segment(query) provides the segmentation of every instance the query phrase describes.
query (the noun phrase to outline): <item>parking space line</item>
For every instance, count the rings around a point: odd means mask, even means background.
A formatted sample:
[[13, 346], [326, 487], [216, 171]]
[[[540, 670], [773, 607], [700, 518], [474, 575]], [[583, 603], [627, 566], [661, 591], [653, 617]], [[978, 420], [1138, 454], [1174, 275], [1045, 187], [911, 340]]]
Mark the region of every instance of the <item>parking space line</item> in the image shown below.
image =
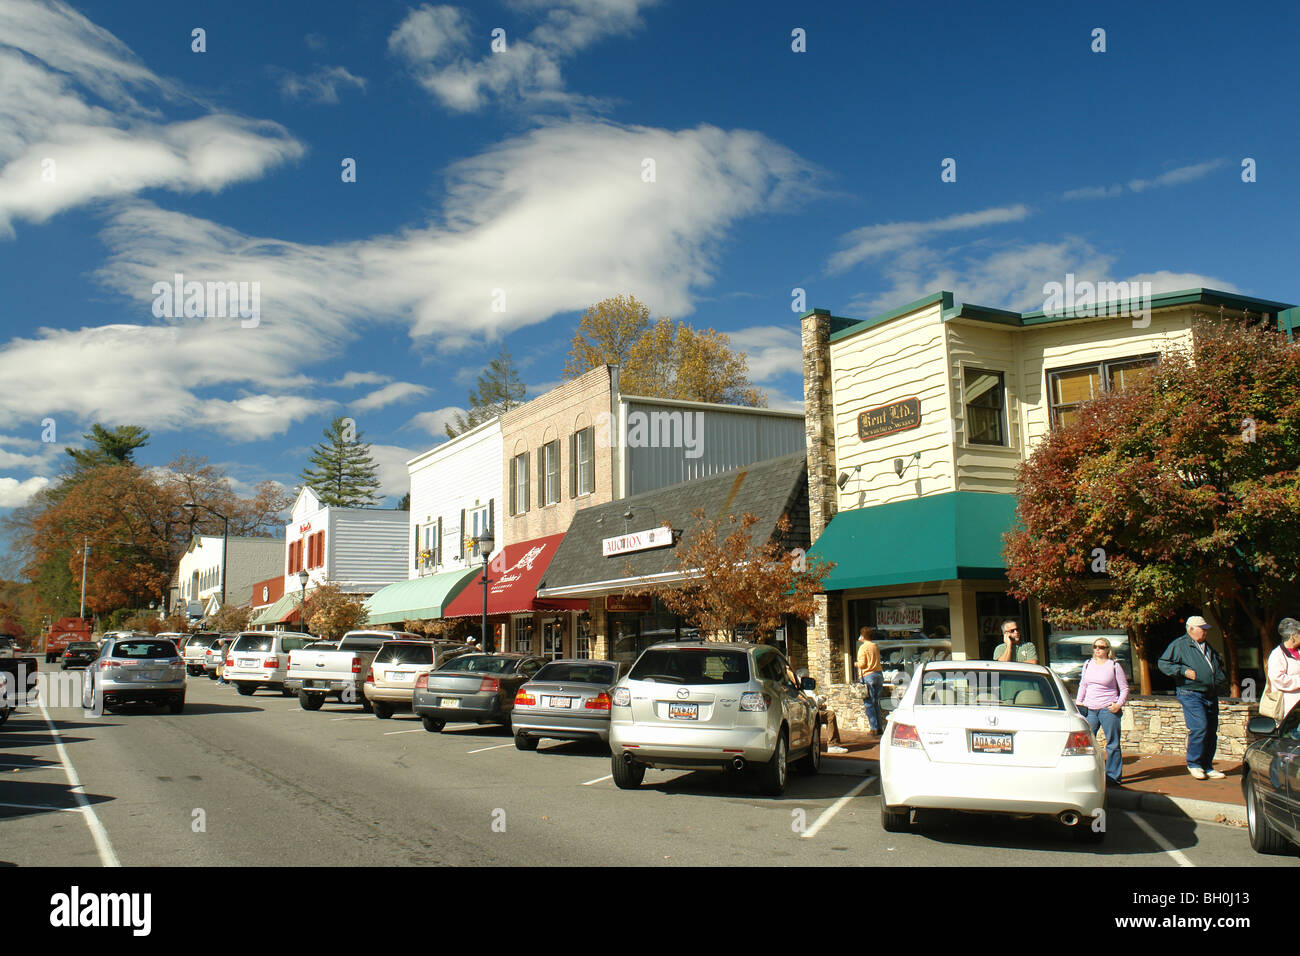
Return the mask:
[[1126, 815], [1132, 820], [1181, 867], [1195, 867], [1194, 863], [1178, 850], [1161, 834], [1144, 819], [1131, 811], [1125, 811]]
[[801, 834], [801, 838], [809, 839], [814, 837], [850, 800], [856, 796], [869, 784], [877, 779], [876, 775], [868, 775], [822, 813], [808, 830]]
[[500, 749], [515, 746], [513, 743], [510, 743], [472, 750], [466, 753], [469, 754], [474, 754], [491, 750]]
[[114, 851], [105, 828], [95, 813], [86, 797], [80, 780], [65, 750], [61, 737], [42, 699], [40, 703], [40, 711], [54, 739], [55, 746], [73, 794], [82, 810], [82, 815], [90, 831], [102, 864], [106, 867], [120, 867], [121, 864]]
[[331, 718], [332, 721], [355, 720], [362, 720], [373, 719], [371, 715], [356, 715], [352, 716], [348, 716]]
[[584, 783], [583, 782], [582, 786], [588, 786], [604, 781], [612, 779], [613, 775], [609, 774]]
[[392, 735], [414, 733], [418, 733], [425, 732], [422, 727], [418, 729], [393, 732], [387, 732], [383, 735]]

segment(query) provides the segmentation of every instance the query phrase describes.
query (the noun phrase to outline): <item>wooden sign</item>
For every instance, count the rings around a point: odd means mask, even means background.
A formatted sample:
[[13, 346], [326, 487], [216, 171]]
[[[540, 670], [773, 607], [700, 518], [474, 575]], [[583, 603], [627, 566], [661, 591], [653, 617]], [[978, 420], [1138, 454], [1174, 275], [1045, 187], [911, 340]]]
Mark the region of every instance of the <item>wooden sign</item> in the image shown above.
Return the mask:
[[858, 415], [858, 431], [860, 440], [866, 441], [887, 435], [919, 427], [920, 421], [920, 402], [918, 397], [908, 399], [869, 409]]
[[650, 613], [652, 609], [652, 599], [649, 595], [643, 596], [607, 595], [605, 599], [605, 610], [610, 613]]

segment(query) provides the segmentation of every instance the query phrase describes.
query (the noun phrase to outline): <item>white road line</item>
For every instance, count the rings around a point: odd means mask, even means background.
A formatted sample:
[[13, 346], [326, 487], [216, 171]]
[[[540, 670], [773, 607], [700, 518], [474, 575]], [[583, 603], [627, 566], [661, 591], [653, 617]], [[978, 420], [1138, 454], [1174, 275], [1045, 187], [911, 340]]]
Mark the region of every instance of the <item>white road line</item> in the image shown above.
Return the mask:
[[467, 752], [467, 754], [474, 754], [482, 752], [514, 746], [513, 742], [506, 744], [498, 745], [491, 747], [481, 748]]
[[357, 720], [375, 719], [370, 715], [357, 715], [355, 716], [350, 716], [331, 718], [332, 721]]
[[1194, 863], [1178, 850], [1161, 834], [1150, 825], [1146, 820], [1130, 811], [1124, 813], [1132, 820], [1181, 867], [1195, 867]]
[[613, 775], [610, 774], [584, 783], [583, 782], [582, 786], [588, 786], [604, 781], [612, 779]]
[[80, 780], [65, 750], [61, 737], [42, 700], [40, 704], [40, 710], [54, 739], [56, 749], [71, 787], [71, 791], [83, 811], [83, 818], [87, 823], [103, 866], [120, 868], [121, 864], [113, 849], [106, 830], [97, 816], [86, 797]]
[[859, 793], [869, 784], [877, 779], [876, 775], [867, 775], [864, 779], [822, 813], [808, 830], [801, 834], [801, 838], [809, 839], [815, 837], [820, 830], [854, 797]]
[[0, 803], [0, 807], [4, 807], [63, 812], [83, 813], [82, 807], [60, 807], [49, 805], [35, 805], [15, 803]]
[[412, 733], [418, 733], [425, 732], [422, 728], [414, 730], [409, 730], [393, 732], [387, 732], [383, 735], [392, 735]]

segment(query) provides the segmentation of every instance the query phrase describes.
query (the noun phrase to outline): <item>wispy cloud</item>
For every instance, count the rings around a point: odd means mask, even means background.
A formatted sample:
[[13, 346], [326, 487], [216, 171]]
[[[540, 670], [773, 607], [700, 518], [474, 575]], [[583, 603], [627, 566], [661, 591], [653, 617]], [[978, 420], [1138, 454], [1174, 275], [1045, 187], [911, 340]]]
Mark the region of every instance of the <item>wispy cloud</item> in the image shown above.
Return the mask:
[[983, 228], [992, 225], [1022, 221], [1030, 215], [1030, 209], [1022, 203], [1010, 206], [992, 208], [973, 212], [956, 214], [939, 219], [924, 221], [896, 222], [866, 226], [842, 236], [840, 241], [845, 247], [830, 258], [826, 271], [830, 274], [840, 273], [867, 260], [916, 245], [928, 237], [939, 234]]
[[340, 101], [339, 92], [340, 88], [351, 87], [364, 91], [367, 83], [365, 79], [354, 75], [342, 66], [319, 69], [309, 75], [303, 76], [290, 72], [283, 74], [279, 80], [282, 97], [289, 100], [305, 100], [321, 104], [336, 104]]
[[402, 428], [413, 428], [421, 430], [436, 438], [442, 439], [446, 438], [445, 426], [454, 422], [456, 415], [466, 415], [466, 409], [455, 406], [448, 406], [436, 410], [419, 413], [412, 417]]
[[351, 410], [358, 412], [373, 411], [420, 396], [427, 394], [431, 391], [428, 387], [412, 383], [399, 382], [386, 386], [371, 393], [363, 398], [351, 403]]
[[1068, 190], [1060, 197], [1065, 200], [1080, 200], [1113, 198], [1132, 193], [1140, 193], [1149, 189], [1181, 185], [1201, 179], [1225, 165], [1226, 160], [1218, 159], [1200, 163], [1187, 165], [1172, 169], [1150, 179], [1136, 178], [1131, 180], [1126, 184], [1114, 184], [1107, 186], [1085, 187]]
[[368, 385], [389, 383], [392, 377], [381, 373], [349, 371], [343, 377], [336, 386], [346, 388], [364, 384]]

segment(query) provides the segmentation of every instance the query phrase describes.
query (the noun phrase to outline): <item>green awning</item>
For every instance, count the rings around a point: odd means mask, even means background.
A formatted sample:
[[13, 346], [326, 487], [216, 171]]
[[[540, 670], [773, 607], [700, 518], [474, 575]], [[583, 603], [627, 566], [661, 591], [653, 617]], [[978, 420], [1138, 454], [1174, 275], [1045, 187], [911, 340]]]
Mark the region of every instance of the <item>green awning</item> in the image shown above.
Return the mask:
[[371, 625], [398, 623], [408, 620], [441, 619], [445, 607], [480, 572], [482, 568], [467, 568], [395, 583], [378, 591], [365, 602]]
[[250, 621], [250, 627], [282, 623], [297, 617], [301, 597], [299, 593], [285, 595], [256, 614]]
[[968, 579], [997, 579], [1005, 576], [1002, 535], [1011, 529], [1015, 519], [1015, 495], [971, 492], [954, 492], [837, 513], [809, 551], [809, 558], [820, 557], [836, 563], [823, 587], [828, 591], [923, 582]]

